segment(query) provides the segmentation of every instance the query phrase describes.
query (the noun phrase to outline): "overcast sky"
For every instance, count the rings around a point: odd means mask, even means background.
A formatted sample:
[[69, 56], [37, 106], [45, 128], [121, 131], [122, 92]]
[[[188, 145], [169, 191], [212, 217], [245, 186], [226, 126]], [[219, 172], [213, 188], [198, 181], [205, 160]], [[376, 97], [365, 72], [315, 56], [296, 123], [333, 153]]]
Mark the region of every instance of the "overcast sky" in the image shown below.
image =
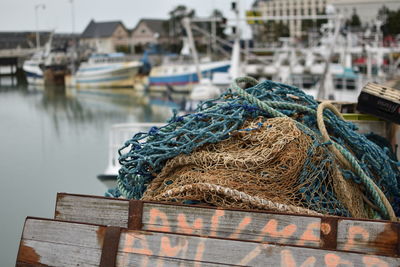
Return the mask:
[[[211, 11], [216, 8], [221, 10], [226, 17], [233, 19], [234, 15], [230, 10], [231, 0], [73, 0], [75, 19], [75, 32], [82, 32], [91, 19], [98, 21], [117, 20], [121, 20], [128, 29], [132, 29], [141, 18], [168, 18], [168, 12], [178, 5], [183, 4], [190, 8], [195, 8], [197, 16], [206, 16], [210, 15]], [[71, 0], [0, 0], [0, 31], [35, 31], [35, 5], [40, 4], [45, 4], [45, 9], [38, 9], [38, 24], [40, 30], [53, 30], [67, 33], [72, 31]], [[240, 3], [243, 15], [244, 10], [249, 8], [254, 0], [241, 0]]]

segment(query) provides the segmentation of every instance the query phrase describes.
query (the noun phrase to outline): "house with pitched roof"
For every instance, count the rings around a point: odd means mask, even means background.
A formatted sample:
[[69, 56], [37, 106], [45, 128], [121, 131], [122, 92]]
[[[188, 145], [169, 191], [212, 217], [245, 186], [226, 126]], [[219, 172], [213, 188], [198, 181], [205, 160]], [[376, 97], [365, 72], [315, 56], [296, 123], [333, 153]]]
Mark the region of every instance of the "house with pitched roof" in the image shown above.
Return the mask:
[[158, 19], [141, 19], [133, 30], [132, 29], [131, 36], [132, 44], [135, 45], [160, 44], [168, 42], [169, 35], [168, 28], [168, 20]]
[[109, 53], [116, 52], [117, 48], [123, 46], [129, 46], [130, 43], [129, 32], [121, 21], [96, 22], [92, 19], [81, 35], [80, 44], [86, 46], [92, 49], [97, 52], [104, 53]]
[[[141, 19], [137, 24], [135, 28], [131, 32], [131, 42], [132, 46], [140, 46], [145, 47], [150, 44], [157, 44], [171, 49], [171, 45], [174, 46], [178, 46], [182, 45], [183, 31], [178, 33], [170, 32], [171, 28], [171, 23], [169, 20], [159, 19]], [[207, 45], [209, 43], [209, 39], [205, 36], [193, 30], [193, 34], [196, 45], [201, 46]], [[200, 22], [195, 22], [196, 25], [201, 28], [205, 28], [207, 30], [211, 30], [210, 25], [212, 24]]]

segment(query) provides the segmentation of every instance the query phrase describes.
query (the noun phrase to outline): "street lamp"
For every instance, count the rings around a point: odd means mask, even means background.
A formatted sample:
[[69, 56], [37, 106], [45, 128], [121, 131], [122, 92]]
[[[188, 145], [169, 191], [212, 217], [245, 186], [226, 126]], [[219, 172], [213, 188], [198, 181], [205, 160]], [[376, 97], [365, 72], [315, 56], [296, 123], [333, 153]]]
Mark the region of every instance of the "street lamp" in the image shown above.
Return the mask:
[[72, 30], [72, 35], [75, 31], [75, 21], [74, 6], [74, 0], [69, 0], [69, 1], [71, 4], [71, 14]]
[[36, 33], [36, 44], [38, 51], [40, 47], [40, 42], [38, 26], [38, 9], [42, 8], [44, 11], [45, 7], [45, 4], [38, 4], [36, 5], [35, 6], [35, 17]]
[[72, 31], [72, 36], [71, 34], [72, 41], [72, 45], [71, 62], [71, 73], [74, 74], [75, 72], [75, 61], [76, 45], [76, 41], [74, 36], [75, 28], [75, 19], [74, 0], [69, 0], [69, 1], [71, 4], [71, 13]]

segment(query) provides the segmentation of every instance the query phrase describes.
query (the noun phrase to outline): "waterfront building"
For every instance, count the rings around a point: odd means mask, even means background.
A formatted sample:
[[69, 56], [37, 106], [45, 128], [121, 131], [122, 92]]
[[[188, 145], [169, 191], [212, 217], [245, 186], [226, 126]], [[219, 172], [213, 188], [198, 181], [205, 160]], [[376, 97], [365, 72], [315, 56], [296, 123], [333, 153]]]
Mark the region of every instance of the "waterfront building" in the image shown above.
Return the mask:
[[354, 12], [359, 16], [360, 20], [363, 25], [368, 24], [373, 24], [377, 17], [379, 10], [384, 6], [390, 10], [396, 10], [400, 9], [400, 0], [328, 0], [328, 3], [332, 4], [335, 8], [337, 12], [341, 14], [347, 19], [351, 17]]
[[[311, 15], [316, 15], [324, 13], [326, 5], [326, 0], [265, 0], [261, 1], [255, 1], [254, 8], [261, 12], [262, 16], [288, 16]], [[283, 23], [289, 28], [289, 32], [291, 37], [300, 37], [302, 34], [302, 22], [301, 18], [296, 20], [283, 20]]]
[[[400, 0], [256, 0], [253, 5], [253, 9], [259, 11], [263, 17], [274, 16], [281, 16], [316, 15], [325, 13], [326, 5], [333, 5], [336, 11], [344, 16], [344, 19], [349, 19], [355, 12], [359, 17], [363, 25], [374, 23], [374, 21], [377, 17], [379, 10], [384, 6], [391, 10], [396, 10], [400, 8]], [[283, 20], [283, 23], [289, 28], [290, 37], [298, 37], [302, 36], [304, 30], [302, 26], [306, 23], [300, 19], [294, 20]], [[254, 31], [257, 35], [257, 30]]]
[[[180, 22], [172, 22], [171, 20], [159, 19], [150, 19], [144, 18], [139, 21], [136, 26], [132, 29], [131, 34], [131, 42], [132, 46], [136, 47], [140, 46], [142, 50], [150, 44], [157, 44], [165, 48], [171, 49], [171, 46], [175, 46], [180, 47], [183, 41], [182, 38], [184, 35], [184, 31], [182, 30]], [[209, 40], [206, 36], [195, 31], [193, 35], [197, 46], [203, 46], [208, 44]], [[205, 22], [191, 22], [196, 26], [206, 30], [207, 31], [211, 31], [210, 26], [212, 24]]]
[[81, 35], [80, 44], [85, 45], [91, 48], [95, 51], [102, 53], [110, 53], [115, 52], [118, 50], [127, 49], [130, 43], [129, 40], [129, 32], [121, 21], [96, 22], [92, 19]]
[[169, 35], [168, 30], [168, 20], [158, 19], [141, 19], [131, 33], [131, 41], [133, 45], [141, 45], [156, 44], [160, 44], [168, 42]]
[[[14, 32], [8, 31], [10, 32], [0, 32], [0, 50], [13, 49], [19, 49], [36, 48], [36, 32], [31, 32], [27, 31], [21, 32]], [[39, 36], [40, 42], [43, 46], [48, 40], [50, 35], [50, 32], [39, 32]]]

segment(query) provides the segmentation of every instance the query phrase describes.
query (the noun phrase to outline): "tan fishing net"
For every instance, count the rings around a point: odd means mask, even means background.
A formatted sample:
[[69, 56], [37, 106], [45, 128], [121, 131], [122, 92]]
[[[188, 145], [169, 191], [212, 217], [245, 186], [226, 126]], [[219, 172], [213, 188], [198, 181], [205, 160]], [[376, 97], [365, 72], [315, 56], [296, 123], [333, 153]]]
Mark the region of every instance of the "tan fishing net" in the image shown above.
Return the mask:
[[222, 207], [265, 209], [313, 214], [317, 213], [328, 214], [335, 214], [335, 209], [348, 211], [352, 217], [365, 218], [362, 196], [356, 186], [343, 178], [336, 164], [332, 164], [333, 156], [325, 146], [316, 145], [311, 136], [306, 134], [296, 126], [295, 121], [287, 117], [267, 119], [261, 117], [255, 120], [247, 121], [240, 130], [232, 132], [229, 138], [216, 144], [208, 144], [198, 148], [189, 155], [181, 154], [169, 160], [161, 171], [149, 185], [143, 196], [143, 200], [188, 202], [189, 201], [199, 201]]

